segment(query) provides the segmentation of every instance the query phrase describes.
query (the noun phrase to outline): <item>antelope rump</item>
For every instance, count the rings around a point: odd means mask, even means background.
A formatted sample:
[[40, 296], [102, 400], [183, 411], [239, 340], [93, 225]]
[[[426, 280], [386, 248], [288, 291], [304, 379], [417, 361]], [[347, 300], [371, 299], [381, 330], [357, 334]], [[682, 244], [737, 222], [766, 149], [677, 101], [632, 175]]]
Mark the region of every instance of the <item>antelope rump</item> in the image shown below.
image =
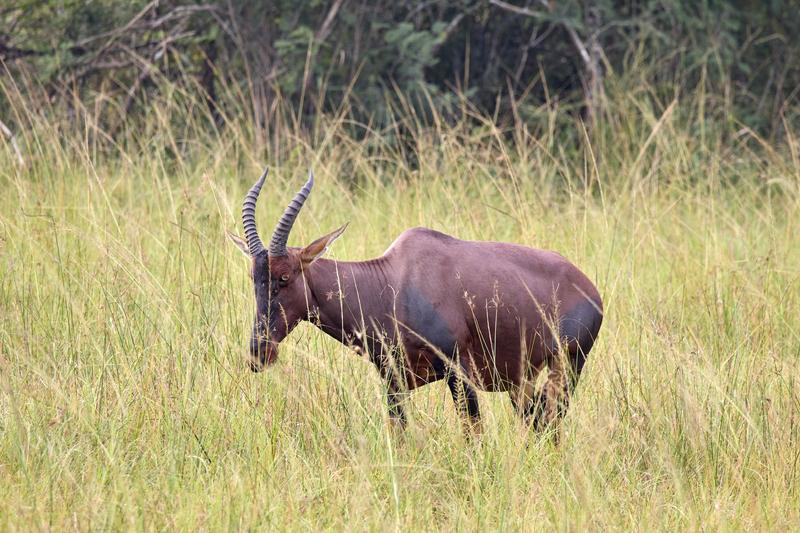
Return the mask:
[[[304, 319], [374, 362], [386, 385], [390, 419], [402, 427], [406, 421], [401, 400], [406, 393], [422, 385], [445, 378], [459, 412], [470, 429], [479, 427], [480, 413], [476, 390], [507, 391], [517, 413], [538, 429], [558, 419], [564, 413], [569, 398], [600, 329], [603, 317], [602, 301], [594, 284], [576, 267], [559, 254], [509, 243], [461, 240], [430, 229], [415, 228], [404, 231], [379, 258], [354, 262], [330, 260], [322, 257], [332, 242], [344, 233], [345, 225], [302, 248], [286, 247], [290, 230], [314, 184], [313, 173], [286, 209], [273, 232], [268, 248], [263, 245], [256, 229], [255, 210], [257, 199], [267, 176], [267, 170], [246, 194], [242, 211], [245, 240], [229, 233], [229, 237], [250, 258], [257, 310], [250, 341], [250, 368], [257, 372], [277, 359], [279, 343]], [[543, 389], [537, 392], [534, 382], [546, 366], [548, 374]]]

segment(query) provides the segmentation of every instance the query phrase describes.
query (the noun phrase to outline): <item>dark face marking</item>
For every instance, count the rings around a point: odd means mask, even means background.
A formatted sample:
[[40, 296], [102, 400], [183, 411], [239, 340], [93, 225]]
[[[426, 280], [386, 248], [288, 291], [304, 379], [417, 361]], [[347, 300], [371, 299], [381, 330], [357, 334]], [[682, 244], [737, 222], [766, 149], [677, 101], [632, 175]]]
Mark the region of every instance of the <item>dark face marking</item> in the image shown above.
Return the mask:
[[275, 327], [279, 309], [278, 303], [276, 282], [270, 276], [268, 254], [266, 250], [257, 256], [253, 257], [253, 261], [251, 274], [253, 279], [256, 304], [256, 314], [252, 330], [250, 343], [251, 359], [250, 363], [252, 371], [260, 371], [266, 365], [272, 362], [276, 355], [276, 350], [270, 348], [270, 333]]
[[252, 273], [256, 303], [256, 313], [250, 342], [251, 356], [251, 370], [260, 371], [266, 365], [274, 362], [277, 357], [278, 345], [300, 320], [308, 318], [308, 310], [309, 300], [303, 278], [300, 272], [300, 259], [292, 254], [270, 258], [266, 250], [253, 258]]

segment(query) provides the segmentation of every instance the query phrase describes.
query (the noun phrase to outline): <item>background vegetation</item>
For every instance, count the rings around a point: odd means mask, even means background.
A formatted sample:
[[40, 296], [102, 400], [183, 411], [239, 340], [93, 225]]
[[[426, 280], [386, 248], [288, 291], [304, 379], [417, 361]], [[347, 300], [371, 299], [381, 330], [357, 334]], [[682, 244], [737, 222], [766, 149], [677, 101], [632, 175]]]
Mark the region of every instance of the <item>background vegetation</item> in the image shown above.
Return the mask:
[[95, 108], [93, 115], [112, 137], [134, 117], [145, 116], [152, 101], [179, 89], [202, 95], [217, 125], [227, 116], [245, 117], [264, 129], [273, 124], [267, 118], [277, 97], [290, 104], [303, 124], [312, 124], [319, 111], [338, 113], [345, 101], [355, 119], [382, 128], [402, 120], [387, 101], [399, 96], [425, 117], [435, 112], [451, 120], [462, 117], [458, 97], [465, 97], [483, 113], [505, 124], [516, 114], [527, 121], [544, 119], [540, 107], [544, 103], [576, 113], [581, 110], [589, 123], [605, 111], [605, 79], [633, 75], [648, 86], [661, 102], [703, 91], [703, 114], [722, 121], [741, 121], [764, 136], [781, 133], [783, 117], [796, 121], [796, 105], [800, 80], [800, 11], [793, 0], [705, 0], [691, 3], [678, 0], [527, 0], [520, 4], [498, 0], [453, 1], [275, 0], [210, 0], [204, 4], [177, 0], [19, 0], [0, 7], [0, 59], [28, 92], [38, 91], [50, 102], [74, 114], [77, 103]]
[[[791, 530], [800, 525], [800, 369], [800, 274], [797, 14], [788, 2], [596, 2], [378, 3], [336, 1], [303, 3], [55, 2], [20, 2], [0, 9], [0, 122], [0, 450], [0, 528], [5, 529], [211, 529], [252, 527], [390, 529], [658, 528]], [[487, 433], [477, 442], [464, 441], [445, 385], [435, 383], [411, 396], [409, 430], [401, 437], [389, 433], [379, 378], [368, 364], [305, 324], [284, 343], [280, 362], [263, 374], [251, 375], [244, 361], [253, 303], [244, 259], [224, 238], [224, 229], [237, 230], [241, 197], [266, 162], [274, 169], [259, 208], [260, 228], [269, 229], [311, 165], [319, 178], [289, 243], [302, 244], [350, 219], [350, 228], [330, 252], [337, 259], [361, 259], [379, 255], [404, 228], [424, 224], [464, 238], [504, 240], [561, 251], [595, 280], [606, 303], [605, 322], [564, 425], [561, 443], [526, 432], [515, 419], [506, 395], [481, 393]]]

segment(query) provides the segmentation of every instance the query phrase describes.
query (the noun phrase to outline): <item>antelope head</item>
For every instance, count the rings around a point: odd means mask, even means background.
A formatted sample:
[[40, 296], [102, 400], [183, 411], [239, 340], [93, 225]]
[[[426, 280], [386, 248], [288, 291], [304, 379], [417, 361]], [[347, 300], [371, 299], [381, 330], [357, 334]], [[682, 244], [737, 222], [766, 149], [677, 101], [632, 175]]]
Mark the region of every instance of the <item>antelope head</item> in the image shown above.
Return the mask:
[[345, 231], [345, 225], [302, 248], [287, 247], [288, 238], [293, 225], [314, 184], [313, 173], [309, 172], [309, 179], [286, 208], [272, 234], [268, 249], [263, 245], [256, 228], [255, 211], [257, 200], [268, 174], [267, 169], [246, 194], [242, 209], [242, 220], [245, 236], [244, 240], [228, 232], [229, 237], [250, 259], [250, 273], [254, 287], [256, 311], [250, 342], [250, 368], [255, 372], [261, 371], [265, 366], [274, 362], [278, 354], [278, 345], [301, 320], [307, 320], [314, 301], [311, 291], [310, 266], [324, 254], [330, 244]]

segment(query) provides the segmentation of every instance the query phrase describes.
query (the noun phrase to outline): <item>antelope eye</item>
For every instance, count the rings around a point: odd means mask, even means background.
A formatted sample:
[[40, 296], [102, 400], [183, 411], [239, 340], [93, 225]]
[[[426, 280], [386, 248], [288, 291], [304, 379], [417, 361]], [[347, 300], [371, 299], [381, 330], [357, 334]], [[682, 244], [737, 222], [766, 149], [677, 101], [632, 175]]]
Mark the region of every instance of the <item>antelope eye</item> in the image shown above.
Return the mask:
[[280, 281], [285, 282], [287, 282], [289, 278], [288, 274], [284, 274], [280, 276]]

